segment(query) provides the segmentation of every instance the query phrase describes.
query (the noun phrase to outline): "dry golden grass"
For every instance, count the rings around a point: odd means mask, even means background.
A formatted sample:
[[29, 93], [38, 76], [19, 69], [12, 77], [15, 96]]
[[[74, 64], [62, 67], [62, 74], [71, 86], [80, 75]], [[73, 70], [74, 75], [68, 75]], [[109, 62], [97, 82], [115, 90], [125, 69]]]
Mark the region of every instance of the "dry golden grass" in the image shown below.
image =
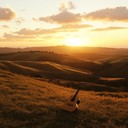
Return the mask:
[[76, 91], [74, 89], [63, 87], [34, 79], [34, 78], [18, 75], [5, 71], [0, 70], [0, 124], [1, 128], [127, 128], [128, 124], [128, 97], [127, 93], [112, 93], [106, 92], [102, 93], [98, 92], [80, 91], [79, 96], [81, 100], [80, 109], [79, 111], [72, 113], [66, 112], [61, 109], [61, 106], [67, 101], [68, 97]]
[[51, 77], [55, 78], [70, 79], [74, 79], [75, 76], [78, 79], [84, 79], [86, 77], [88, 78], [90, 74], [90, 72], [88, 71], [83, 70], [85, 71], [80, 70], [82, 69], [74, 68], [69, 66], [61, 65], [63, 64], [58, 64], [53, 62], [43, 61], [0, 61], [0, 68], [5, 70], [10, 71], [14, 73], [21, 74], [21, 75], [38, 76]]
[[[91, 50], [91, 54], [90, 52], [88, 53], [83, 52], [83, 53], [77, 55], [77, 50], [76, 53], [74, 56], [64, 55], [63, 52], [61, 54], [57, 54], [53, 52], [42, 52], [38, 51], [20, 52], [14, 53], [0, 54], [0, 60], [7, 61], [12, 61], [10, 62], [19, 61], [25, 61], [23, 62], [29, 61], [33, 62], [33, 65], [31, 62], [30, 67], [25, 67], [29, 64], [27, 63], [16, 63], [19, 65], [14, 64], [14, 62], [12, 66], [14, 66], [18, 69], [25, 68], [27, 68], [26, 70], [31, 72], [31, 69], [28, 69], [28, 68], [33, 68], [34, 64], [36, 65], [34, 66], [38, 68], [37, 64], [38, 65], [40, 65], [42, 64], [35, 63], [34, 62], [44, 61], [48, 61], [51, 62], [51, 69], [52, 67], [55, 70], [63, 71], [59, 69], [67, 70], [67, 68], [69, 72], [82, 73], [92, 73], [100, 75], [106, 77], [116, 77], [127, 78], [128, 74], [127, 69], [128, 71], [128, 56], [126, 50], [122, 49], [124, 51], [123, 53], [118, 49], [107, 49], [99, 48], [102, 52], [99, 53], [98, 48], [95, 52]], [[3, 63], [0, 63], [0, 67], [3, 69], [6, 69], [6, 63], [4, 67]], [[64, 67], [63, 65], [70, 66], [68, 67]], [[59, 64], [59, 66], [57, 65], [55, 65], [55, 63]], [[104, 54], [107, 52], [109, 54]], [[53, 61], [54, 63], [53, 65], [52, 63]], [[42, 65], [45, 66], [43, 63]], [[49, 66], [50, 68], [50, 65], [46, 65]], [[119, 50], [120, 52], [117, 51]]]

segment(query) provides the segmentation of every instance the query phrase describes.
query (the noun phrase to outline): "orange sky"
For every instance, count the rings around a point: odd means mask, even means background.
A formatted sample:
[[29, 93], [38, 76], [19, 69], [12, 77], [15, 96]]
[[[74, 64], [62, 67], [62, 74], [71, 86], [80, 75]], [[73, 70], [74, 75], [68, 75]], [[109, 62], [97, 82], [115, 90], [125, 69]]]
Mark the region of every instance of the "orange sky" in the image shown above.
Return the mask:
[[50, 0], [45, 1], [43, 0], [37, 0], [39, 1], [33, 0], [34, 1], [28, 0], [24, 0], [20, 1], [14, 0], [1, 0], [0, 3], [0, 47], [22, 47], [45, 46], [63, 45], [76, 46], [85, 46], [108, 47], [128, 47], [128, 0], [111, 0], [111, 3], [106, 0], [98, 1], [100, 0], [92, 0], [88, 1], [84, 0], [71, 0], [73, 1], [65, 0], [54, 0], [53, 4]]

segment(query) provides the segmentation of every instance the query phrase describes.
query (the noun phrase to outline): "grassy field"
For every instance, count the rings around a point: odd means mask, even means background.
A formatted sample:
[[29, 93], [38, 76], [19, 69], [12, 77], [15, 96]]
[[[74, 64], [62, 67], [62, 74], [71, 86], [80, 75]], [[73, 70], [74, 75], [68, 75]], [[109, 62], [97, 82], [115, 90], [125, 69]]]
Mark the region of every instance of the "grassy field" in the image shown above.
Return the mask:
[[[84, 53], [79, 53], [69, 55], [61, 54], [57, 54], [53, 52], [43, 51], [45, 52], [37, 51], [30, 51], [11, 53], [4, 53], [0, 54], [0, 121], [0, 128], [127, 128], [128, 126], [128, 77], [127, 79], [128, 73], [127, 71], [128, 67], [128, 57], [125, 50], [121, 51], [116, 49], [113, 55], [107, 54], [108, 50], [113, 53], [113, 49], [94, 49], [97, 50], [107, 50], [103, 56], [100, 52]], [[79, 95], [81, 101], [80, 106], [80, 110], [73, 113], [67, 112], [62, 110], [62, 106], [76, 90], [80, 85], [82, 86]]]
[[[38, 72], [42, 70], [46, 69], [46, 71], [52, 69], [50, 68], [55, 69], [52, 71], [56, 71], [58, 70], [62, 72], [62, 70], [65, 71], [74, 72], [75, 74], [79, 72], [79, 74], [83, 72], [87, 74], [88, 73], [92, 73], [97, 74], [101, 76], [108, 77], [112, 77], [127, 78], [128, 74], [127, 69], [128, 71], [128, 55], [118, 55], [120, 54], [114, 55], [116, 54], [110, 55], [104, 55], [97, 53], [94, 54], [96, 55], [90, 53], [87, 54], [85, 53], [81, 55], [81, 53], [78, 57], [77, 54], [75, 57], [63, 54], [57, 54], [53, 52], [48, 52], [32, 51], [28, 51], [26, 52], [20, 52], [14, 53], [0, 54], [0, 68], [3, 69], [7, 69], [7, 67], [10, 71], [11, 69], [15, 68], [19, 70], [24, 70], [24, 69], [29, 72]], [[51, 63], [43, 63], [44, 61], [49, 62]], [[64, 75], [60, 75], [58, 76], [62, 76]], [[87, 56], [86, 57], [86, 58], [83, 57]], [[42, 68], [43, 66], [44, 68], [44, 69]], [[38, 62], [43, 62], [41, 63]], [[90, 61], [89, 59], [90, 57]]]
[[128, 93], [124, 92], [100, 92], [88, 91], [80, 90], [79, 97], [81, 101], [80, 106], [80, 110], [73, 113], [70, 113], [62, 110], [61, 106], [67, 101], [69, 96], [73, 94], [76, 90], [72, 88], [64, 87], [55, 84], [42, 81], [36, 79], [28, 76], [18, 75], [4, 70], [0, 70], [0, 127], [3, 128], [128, 128]]

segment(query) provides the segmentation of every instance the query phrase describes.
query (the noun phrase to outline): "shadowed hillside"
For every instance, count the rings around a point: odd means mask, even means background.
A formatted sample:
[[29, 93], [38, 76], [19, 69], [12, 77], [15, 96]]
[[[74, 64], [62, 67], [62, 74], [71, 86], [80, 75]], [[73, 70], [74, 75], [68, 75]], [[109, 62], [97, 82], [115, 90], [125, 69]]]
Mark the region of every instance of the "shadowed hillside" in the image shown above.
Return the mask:
[[0, 54], [0, 60], [13, 61], [49, 61], [57, 63], [66, 65], [74, 67], [78, 67], [82, 69], [86, 69], [93, 70], [100, 68], [100, 64], [92, 61], [88, 61], [82, 60], [78, 58], [73, 57], [68, 55], [58, 54], [51, 52], [42, 52], [36, 51], [32, 51], [30, 52], [22, 52], [12, 53], [4, 54]]
[[[52, 52], [47, 52], [32, 51], [28, 52], [20, 52], [14, 53], [0, 54], [0, 69], [13, 72], [14, 73], [33, 77], [41, 79], [39, 80], [45, 79], [46, 81], [50, 81], [54, 83], [54, 82], [60, 84], [58, 85], [66, 86], [75, 85], [71, 83], [74, 81], [77, 82], [91, 82], [90, 86], [86, 86], [85, 90], [100, 91], [128, 91], [128, 71], [127, 73], [128, 67], [128, 59], [126, 55], [116, 56], [118, 55], [112, 56], [114, 57], [110, 56], [96, 61], [90, 60], [85, 60], [67, 55], [60, 54], [56, 54]], [[112, 81], [108, 79], [100, 79], [103, 78], [108, 78], [106, 77], [111, 78], [119, 78], [119, 79]], [[68, 81], [63, 84], [62, 80]]]
[[84, 71], [67, 66], [58, 64], [53, 62], [43, 61], [38, 62], [36, 61], [0, 61], [0, 68], [6, 70], [10, 71], [14, 73], [25, 75], [28, 75], [33, 77], [37, 77], [52, 78], [57, 78], [69, 80], [75, 80], [73, 79], [80, 80], [88, 79], [92, 78], [92, 77], [88, 71]]
[[24, 128], [29, 127], [48, 128], [52, 127], [53, 128], [77, 128], [75, 127], [84, 128], [102, 128], [106, 127], [113, 128], [127, 128], [128, 122], [128, 112], [127, 108], [128, 104], [128, 93], [110, 93], [106, 92], [102, 93], [98, 92], [98, 93], [94, 92], [80, 91], [79, 96], [81, 100], [80, 106], [80, 110], [78, 112], [70, 113], [63, 111], [61, 107], [67, 100], [69, 96], [76, 91], [73, 89], [58, 86], [58, 85], [45, 82], [37, 80], [33, 78], [14, 74], [6, 71], [0, 70], [0, 110], [2, 110], [0, 113], [0, 124], [1, 128]]
[[[86, 60], [84, 58], [81, 57], [81, 58], [73, 57], [68, 55], [58, 54], [52, 52], [39, 52], [39, 51], [31, 51], [31, 52], [17, 52], [17, 53], [0, 54], [1, 65], [2, 68], [4, 68], [7, 67], [6, 64], [5, 64], [6, 62], [2, 62], [2, 61], [10, 61], [10, 62], [7, 62], [7, 63], [11, 63], [11, 61], [13, 61], [12, 63], [15, 63], [16, 68], [18, 68], [19, 65], [19, 68], [23, 68], [23, 66], [26, 66], [26, 71], [32, 70], [33, 67], [34, 72], [41, 72], [39, 71], [40, 69], [42, 67], [43, 68], [45, 66], [45, 64], [42, 65], [36, 62], [42, 62], [43, 61], [51, 62], [51, 64], [49, 63], [49, 64], [47, 63], [47, 65], [49, 65], [47, 69], [50, 69], [50, 67], [56, 68], [57, 71], [57, 68], [58, 68], [57, 63], [60, 67], [64, 67], [62, 69], [64, 68], [64, 70], [77, 71], [77, 74], [78, 72], [84, 74], [92, 73], [92, 74], [97, 74], [97, 75], [104, 76], [104, 77], [121, 77], [121, 78], [127, 78], [128, 75], [127, 69], [128, 69], [128, 55], [113, 55], [113, 56], [108, 55], [105, 57], [105, 55], [102, 56], [101, 59], [99, 55], [99, 58], [97, 57], [97, 59], [95, 58], [95, 61], [90, 59]], [[28, 61], [31, 61], [29, 66]], [[61, 68], [59, 68], [59, 71], [62, 71]], [[70, 66], [65, 68], [64, 66]], [[22, 61], [22, 63], [21, 62], [20, 63], [18, 61]], [[38, 66], [41, 67], [38, 69]], [[98, 56], [99, 54], [96, 54]], [[91, 58], [91, 55], [90, 55], [90, 58]], [[17, 61], [17, 62], [14, 62], [14, 61]], [[36, 70], [34, 70], [34, 67]], [[33, 65], [32, 63], [34, 63]], [[26, 61], [27, 61], [27, 64]], [[103, 57], [104, 56], [104, 58]]]
[[45, 52], [34, 51], [30, 52], [22, 52], [12, 53], [4, 54], [0, 54], [0, 60], [9, 61], [34, 61], [32, 62], [46, 61], [53, 62], [59, 64], [68, 66], [73, 67], [79, 69], [83, 69], [90, 72], [94, 70], [94, 71], [100, 68], [100, 64], [92, 61], [88, 61], [82, 60], [81, 59], [69, 56], [70, 55], [57, 54], [50, 52]]

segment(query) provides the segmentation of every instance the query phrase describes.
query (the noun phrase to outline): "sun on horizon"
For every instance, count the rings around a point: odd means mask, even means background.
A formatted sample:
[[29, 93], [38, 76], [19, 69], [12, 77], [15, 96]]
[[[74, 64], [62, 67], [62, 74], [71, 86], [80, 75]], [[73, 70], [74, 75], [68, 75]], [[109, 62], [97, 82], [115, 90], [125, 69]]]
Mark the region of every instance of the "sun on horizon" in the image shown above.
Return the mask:
[[87, 42], [80, 38], [76, 37], [67, 37], [69, 38], [65, 38], [63, 42], [65, 44], [63, 45], [70, 46], [74, 46], [75, 47], [82, 46], [87, 43]]
[[124, 48], [128, 48], [128, 35], [127, 37], [128, 29], [128, 0], [121, 0], [117, 2], [116, 0], [111, 0], [111, 2], [104, 0], [99, 4], [99, 0], [92, 0], [88, 1], [82, 0], [55, 0], [49, 5], [50, 0], [45, 1], [41, 0], [37, 1], [25, 0], [20, 1], [14, 0], [1, 0], [0, 3], [0, 47], [20, 47], [18, 48], [29, 47], [50, 46], [63, 45], [77, 47], [89, 46], [96, 47], [109, 47]]

